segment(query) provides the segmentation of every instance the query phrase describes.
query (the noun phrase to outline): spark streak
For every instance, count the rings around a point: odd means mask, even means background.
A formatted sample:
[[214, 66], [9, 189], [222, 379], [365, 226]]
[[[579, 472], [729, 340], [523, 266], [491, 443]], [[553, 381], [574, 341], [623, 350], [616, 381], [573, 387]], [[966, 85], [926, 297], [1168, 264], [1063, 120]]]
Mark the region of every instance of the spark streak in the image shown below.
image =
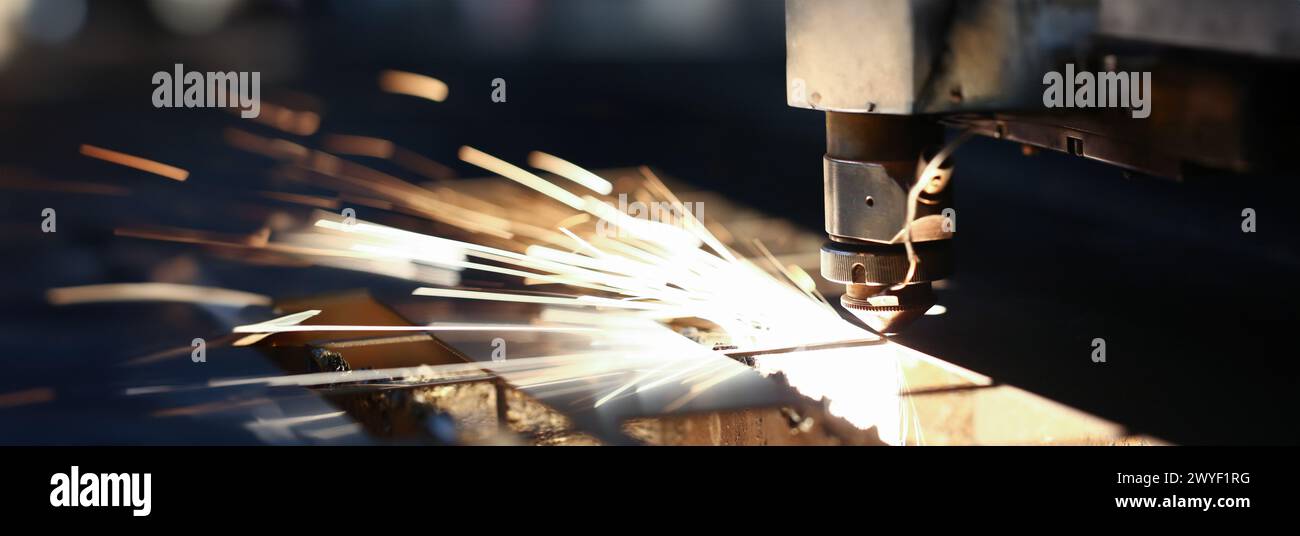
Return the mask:
[[466, 332], [472, 331], [507, 332], [578, 332], [595, 331], [595, 328], [554, 326], [493, 324], [432, 324], [416, 326], [369, 325], [249, 325], [237, 326], [231, 330], [235, 333], [275, 333], [298, 332], [427, 332], [450, 331]]
[[521, 168], [469, 146], [461, 146], [459, 153], [459, 159], [512, 180], [567, 205], [576, 210], [583, 210], [585, 203], [583, 199]]
[[534, 151], [528, 154], [529, 165], [555, 174], [570, 180], [602, 195], [608, 195], [613, 191], [613, 186], [610, 182], [587, 170], [577, 165], [549, 154], [538, 151]]
[[178, 181], [184, 181], [188, 178], [189, 172], [183, 169], [140, 157], [86, 144], [82, 144], [80, 150], [82, 155], [106, 161], [158, 175]]
[[448, 96], [449, 90], [445, 83], [435, 78], [419, 74], [394, 70], [385, 70], [380, 74], [379, 83], [382, 90], [386, 92], [402, 94], [422, 98], [436, 102], [444, 102]]
[[271, 300], [268, 296], [240, 291], [219, 288], [163, 283], [118, 283], [110, 284], [90, 285], [47, 289], [46, 295], [48, 302], [53, 305], [67, 305], [108, 302], [156, 301], [195, 303], [241, 307], [253, 305], [270, 305]]

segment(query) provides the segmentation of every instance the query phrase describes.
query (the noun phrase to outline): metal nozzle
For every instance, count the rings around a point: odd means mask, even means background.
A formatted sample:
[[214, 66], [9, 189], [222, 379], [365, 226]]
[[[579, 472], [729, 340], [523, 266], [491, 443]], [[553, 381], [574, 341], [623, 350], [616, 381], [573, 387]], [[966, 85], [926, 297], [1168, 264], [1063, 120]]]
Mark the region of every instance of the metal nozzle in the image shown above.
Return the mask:
[[821, 248], [822, 276], [829, 280], [846, 285], [846, 294], [841, 297], [841, 304], [872, 329], [885, 334], [895, 334], [923, 314], [937, 302], [930, 282], [947, 276], [951, 269], [950, 241], [934, 241], [914, 244], [919, 261], [916, 272], [907, 285], [899, 286], [906, 278], [910, 266], [904, 246], [830, 241]]
[[847, 293], [841, 297], [841, 304], [869, 327], [882, 334], [893, 335], [921, 316], [937, 302], [929, 281], [904, 286], [898, 290], [890, 287], [852, 284], [847, 285]]
[[[951, 231], [944, 226], [945, 210], [951, 206], [950, 164], [933, 173], [925, 165], [929, 158], [925, 151], [942, 141], [942, 131], [936, 122], [925, 117], [854, 113], [827, 112], [827, 151], [824, 161], [826, 231], [830, 239], [821, 250], [821, 274], [828, 280], [847, 285], [841, 304], [874, 331], [892, 335], [922, 315], [937, 302], [930, 282], [947, 276], [951, 270], [950, 245]], [[910, 239], [917, 258], [914, 274], [906, 247], [903, 242]], [[920, 180], [926, 184], [915, 201], [908, 194]], [[931, 176], [917, 177], [922, 170]]]

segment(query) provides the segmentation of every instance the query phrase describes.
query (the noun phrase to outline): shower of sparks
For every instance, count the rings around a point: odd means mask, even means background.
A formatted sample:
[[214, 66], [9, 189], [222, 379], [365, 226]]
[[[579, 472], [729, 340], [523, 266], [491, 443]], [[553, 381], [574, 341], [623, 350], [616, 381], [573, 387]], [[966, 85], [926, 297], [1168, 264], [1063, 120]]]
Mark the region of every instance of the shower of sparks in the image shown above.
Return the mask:
[[140, 157], [91, 145], [83, 144], [80, 148], [81, 155], [106, 161], [158, 175], [178, 181], [184, 181], [189, 177], [189, 172], [183, 169]]
[[[311, 324], [318, 309], [232, 328], [232, 346], [247, 346], [284, 332], [433, 332], [472, 337], [475, 333], [518, 332], [542, 337], [560, 334], [586, 342], [541, 355], [511, 355], [508, 361], [479, 360], [460, 364], [211, 380], [202, 389], [247, 385], [317, 387], [343, 384], [424, 385], [498, 377], [546, 402], [604, 410], [628, 398], [654, 397], [664, 413], [684, 409], [749, 370], [669, 327], [671, 322], [687, 319], [716, 326], [737, 355], [755, 361], [761, 374], [782, 373], [805, 397], [830, 399], [830, 412], [862, 428], [876, 427], [883, 442], [902, 445], [909, 436], [902, 399], [900, 359], [933, 359], [876, 336], [842, 319], [818, 292], [811, 277], [796, 266], [782, 264], [760, 241], [748, 246], [758, 252], [758, 264], [738, 254], [718, 237], [731, 238], [724, 229], [708, 227], [688, 210], [676, 211], [661, 221], [625, 213], [610, 200], [615, 184], [561, 157], [532, 151], [527, 164], [572, 182], [563, 187], [507, 161], [468, 146], [460, 147], [459, 159], [510, 180], [511, 194], [476, 194], [443, 182], [423, 187], [350, 160], [293, 142], [228, 128], [225, 139], [232, 146], [278, 160], [275, 176], [338, 192], [338, 198], [263, 191], [261, 197], [317, 209], [303, 225], [241, 237], [187, 229], [118, 229], [116, 235], [184, 243], [396, 277], [413, 284], [412, 295], [422, 298], [536, 306], [542, 309], [533, 324], [436, 322], [412, 326]], [[233, 290], [142, 285], [51, 289], [48, 299], [56, 304], [133, 300], [160, 300], [267, 305], [270, 299]], [[451, 176], [446, 167], [379, 138], [323, 133], [323, 146], [334, 153], [390, 160], [407, 171], [438, 179]], [[455, 229], [455, 239], [318, 210], [343, 206], [345, 202], [374, 206]], [[442, 102], [448, 87], [432, 77], [386, 70], [379, 79], [381, 89]], [[184, 181], [185, 170], [86, 145], [81, 153]], [[683, 202], [648, 168], [641, 167], [639, 185], [628, 196], [682, 208]], [[460, 287], [465, 272], [487, 272], [519, 281], [519, 287], [493, 290]], [[198, 387], [144, 386], [129, 388], [128, 394], [143, 395]], [[369, 341], [372, 345], [405, 341], [405, 336]], [[526, 292], [529, 285], [546, 285], [546, 292]], [[554, 201], [538, 203], [534, 192]]]
[[[808, 284], [807, 274], [784, 267], [759, 244], [759, 248], [786, 282], [735, 255], [702, 225], [674, 226], [652, 220], [634, 219], [595, 197], [580, 198], [536, 175], [468, 146], [461, 150], [462, 159], [493, 171], [567, 206], [605, 219], [622, 232], [582, 236], [565, 227], [558, 228], [569, 239], [564, 250], [544, 244], [529, 244], [522, 254], [474, 243], [429, 236], [364, 221], [344, 224], [328, 219], [317, 220], [316, 227], [383, 243], [382, 247], [359, 243], [354, 250], [458, 269], [478, 269], [589, 290], [579, 295], [532, 294], [452, 288], [420, 287], [413, 292], [416, 296], [538, 304], [553, 307], [599, 310], [600, 314], [567, 320], [595, 328], [614, 338], [646, 338], [646, 330], [632, 330], [617, 319], [634, 322], [690, 317], [704, 319], [721, 327], [736, 346], [754, 348], [799, 348], [875, 337], [842, 320]], [[882, 440], [899, 445], [905, 433], [901, 428], [898, 366], [889, 343], [874, 347], [831, 347], [809, 351], [788, 350], [790, 368], [803, 371], [791, 382], [812, 397], [831, 397], [833, 412], [862, 427], [878, 426]], [[687, 395], [668, 404], [666, 412], [681, 406], [744, 368], [730, 367], [714, 368], [718, 361], [665, 359], [662, 346], [652, 353], [655, 358], [638, 361], [620, 353], [618, 359], [588, 351], [584, 363], [611, 361], [620, 370], [640, 369], [621, 376], [591, 403], [598, 408], [621, 397], [645, 393], [670, 383], [687, 386]], [[448, 248], [495, 263], [491, 265], [434, 259], [433, 252]], [[552, 384], [521, 379], [518, 371], [497, 370], [513, 384], [537, 387]], [[558, 371], [546, 366], [554, 381], [582, 378], [571, 364]], [[795, 365], [834, 358], [839, 369]], [[850, 373], [838, 378], [826, 377], [828, 369]], [[667, 202], [681, 202], [665, 194]], [[667, 188], [654, 179], [662, 193]]]

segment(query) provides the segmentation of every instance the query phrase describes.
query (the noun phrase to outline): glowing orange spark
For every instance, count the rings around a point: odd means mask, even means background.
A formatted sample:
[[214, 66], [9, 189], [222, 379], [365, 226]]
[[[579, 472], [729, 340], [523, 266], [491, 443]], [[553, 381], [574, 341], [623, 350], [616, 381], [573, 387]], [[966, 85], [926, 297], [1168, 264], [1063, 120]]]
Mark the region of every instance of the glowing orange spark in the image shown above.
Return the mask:
[[82, 155], [110, 162], [155, 174], [178, 181], [184, 181], [188, 178], [189, 172], [183, 169], [140, 157], [85, 144], [84, 144], [79, 148]]
[[447, 97], [449, 92], [448, 87], [445, 83], [435, 78], [414, 73], [394, 70], [385, 70], [380, 75], [379, 84], [384, 92], [403, 94], [426, 99], [436, 102], [443, 102]]

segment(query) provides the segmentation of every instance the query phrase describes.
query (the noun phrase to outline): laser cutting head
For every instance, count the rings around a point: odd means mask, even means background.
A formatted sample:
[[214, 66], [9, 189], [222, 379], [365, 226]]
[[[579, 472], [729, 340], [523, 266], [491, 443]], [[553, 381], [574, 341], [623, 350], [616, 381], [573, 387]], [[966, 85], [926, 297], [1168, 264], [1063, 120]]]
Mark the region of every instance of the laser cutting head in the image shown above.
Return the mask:
[[[952, 234], [947, 210], [951, 209], [950, 165], [938, 165], [926, 177], [917, 176], [933, 155], [932, 150], [943, 138], [939, 125], [926, 117], [861, 113], [827, 112], [827, 152], [824, 160], [825, 228], [829, 239], [821, 250], [821, 274], [827, 279], [847, 286], [840, 303], [875, 331], [894, 334], [935, 304], [931, 281], [945, 277], [951, 270], [950, 241]], [[910, 225], [915, 265], [905, 246]], [[914, 212], [909, 219], [910, 192], [917, 188]]]
[[[928, 283], [950, 270], [943, 212], [950, 207], [952, 190], [944, 168], [917, 175], [918, 154], [939, 141], [938, 122], [978, 135], [1019, 143], [1031, 151], [1045, 149], [1118, 166], [1144, 174], [1179, 179], [1186, 173], [1290, 170], [1289, 138], [1274, 133], [1294, 131], [1294, 107], [1272, 105], [1272, 88], [1289, 86], [1300, 52], [1292, 36], [1299, 9], [1296, 2], [1242, 2], [1235, 22], [1226, 23], [1213, 2], [1098, 0], [786, 0], [786, 98], [789, 106], [826, 112], [828, 148], [825, 161], [826, 230], [830, 240], [822, 253], [822, 276], [847, 286], [842, 304], [878, 331], [896, 331], [934, 302]], [[1095, 108], [1087, 100], [1061, 108], [1045, 99], [1047, 75], [1091, 71], [1151, 75], [1149, 93], [1161, 100], [1139, 117], [1123, 100]], [[909, 227], [918, 248], [919, 267], [900, 277], [900, 267], [908, 258], [898, 232]], [[905, 197], [912, 184], [925, 189], [919, 200]], [[916, 218], [903, 217], [914, 206]], [[1187, 106], [1207, 101], [1215, 106]]]

